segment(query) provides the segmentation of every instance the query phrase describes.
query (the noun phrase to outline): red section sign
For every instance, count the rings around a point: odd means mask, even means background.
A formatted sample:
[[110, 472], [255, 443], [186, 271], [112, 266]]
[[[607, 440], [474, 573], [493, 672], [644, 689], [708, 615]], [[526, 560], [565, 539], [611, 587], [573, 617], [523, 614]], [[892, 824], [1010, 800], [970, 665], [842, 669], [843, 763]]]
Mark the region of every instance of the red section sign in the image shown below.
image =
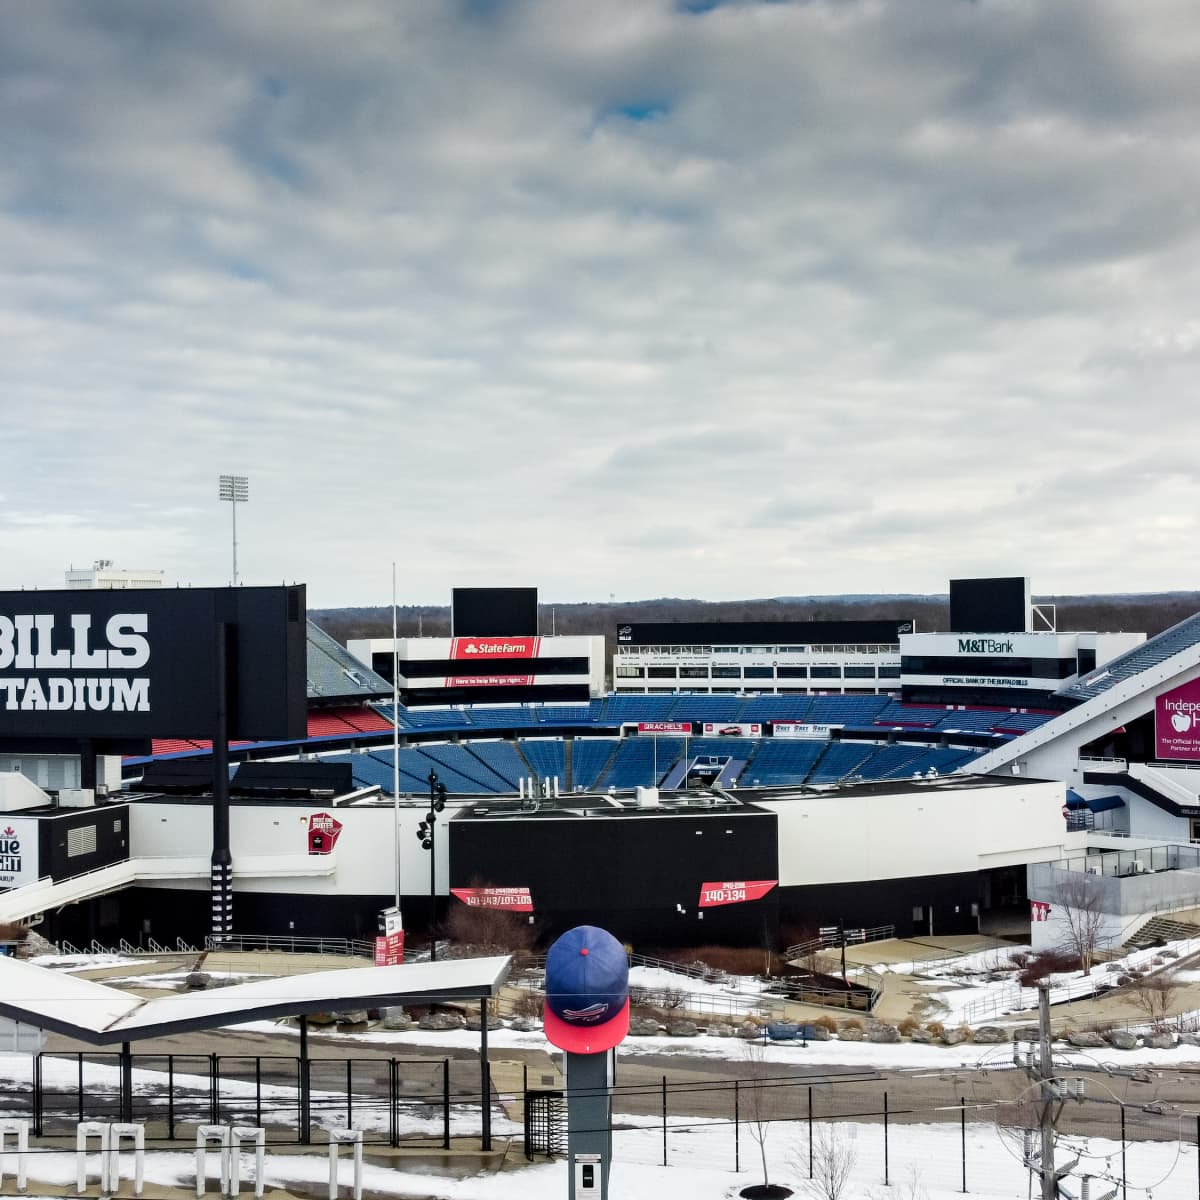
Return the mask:
[[446, 678], [445, 687], [533, 686], [535, 677], [532, 675], [491, 675], [487, 676], [455, 676]]
[[327, 812], [320, 812], [311, 815], [308, 820], [308, 854], [313, 855], [321, 855], [328, 854], [334, 849], [343, 825]]
[[1155, 753], [1157, 758], [1176, 759], [1200, 759], [1200, 680], [1193, 680], [1155, 698]]
[[638, 733], [688, 735], [692, 734], [692, 722], [658, 721], [656, 722], [642, 722], [637, 724]]
[[404, 960], [404, 932], [402, 929], [383, 936], [377, 936], [375, 940], [374, 961], [376, 966], [385, 966], [402, 965]]
[[778, 880], [707, 882], [701, 885], [698, 907], [705, 908], [752, 901], [760, 899], [777, 886]]
[[539, 656], [541, 638], [536, 636], [518, 636], [514, 637], [479, 637], [453, 638], [451, 643], [450, 659], [455, 660], [471, 660], [517, 658], [535, 658]]
[[469, 906], [502, 909], [519, 912], [533, 912], [533, 907], [530, 889], [526, 887], [503, 888], [497, 887], [484, 887], [480, 888], [451, 888], [451, 894]]

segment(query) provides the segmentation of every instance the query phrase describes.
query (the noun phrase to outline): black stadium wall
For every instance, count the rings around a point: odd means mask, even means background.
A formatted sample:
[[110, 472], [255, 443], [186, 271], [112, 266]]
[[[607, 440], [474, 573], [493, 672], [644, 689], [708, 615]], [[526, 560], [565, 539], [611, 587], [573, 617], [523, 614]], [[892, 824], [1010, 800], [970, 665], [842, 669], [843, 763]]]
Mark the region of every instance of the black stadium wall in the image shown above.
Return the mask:
[[587, 816], [554, 811], [540, 814], [490, 818], [461, 813], [451, 822], [450, 887], [529, 887], [538, 926], [548, 937], [578, 924], [602, 924], [621, 940], [641, 945], [758, 944], [775, 937], [778, 923], [776, 888], [760, 899], [700, 907], [703, 884], [776, 880], [778, 856], [777, 820], [774, 813], [744, 807], [730, 811], [684, 813], [656, 810], [603, 812]]

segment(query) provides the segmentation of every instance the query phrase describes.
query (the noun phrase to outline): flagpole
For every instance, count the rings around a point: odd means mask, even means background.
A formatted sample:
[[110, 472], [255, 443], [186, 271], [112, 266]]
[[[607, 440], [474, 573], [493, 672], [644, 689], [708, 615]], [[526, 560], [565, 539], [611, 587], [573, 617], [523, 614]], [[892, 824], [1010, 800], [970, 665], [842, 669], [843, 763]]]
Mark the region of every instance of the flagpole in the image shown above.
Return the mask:
[[393, 790], [395, 861], [394, 901], [396, 909], [400, 908], [401, 891], [400, 870], [400, 815], [399, 792], [399, 761], [398, 705], [399, 701], [398, 674], [397, 610], [397, 587], [396, 564], [393, 560], [392, 569], [393, 707]]

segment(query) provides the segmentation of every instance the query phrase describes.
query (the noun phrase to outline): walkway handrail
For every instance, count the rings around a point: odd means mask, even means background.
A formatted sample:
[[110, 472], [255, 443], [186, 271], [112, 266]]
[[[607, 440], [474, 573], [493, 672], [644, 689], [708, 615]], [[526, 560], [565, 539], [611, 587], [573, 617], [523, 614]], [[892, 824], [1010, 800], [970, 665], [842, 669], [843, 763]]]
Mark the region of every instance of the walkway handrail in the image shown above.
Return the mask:
[[244, 951], [251, 950], [279, 951], [289, 953], [309, 953], [359, 957], [373, 957], [374, 945], [370, 942], [345, 938], [292, 936], [288, 935], [264, 935], [236, 934], [218, 938], [209, 935], [205, 939], [205, 949], [209, 951], [232, 950]]
[[876, 927], [827, 931], [810, 940], [787, 947], [783, 953], [787, 959], [801, 958], [820, 950], [840, 947], [844, 935], [847, 946], [888, 939], [895, 937], [895, 925], [881, 925]]

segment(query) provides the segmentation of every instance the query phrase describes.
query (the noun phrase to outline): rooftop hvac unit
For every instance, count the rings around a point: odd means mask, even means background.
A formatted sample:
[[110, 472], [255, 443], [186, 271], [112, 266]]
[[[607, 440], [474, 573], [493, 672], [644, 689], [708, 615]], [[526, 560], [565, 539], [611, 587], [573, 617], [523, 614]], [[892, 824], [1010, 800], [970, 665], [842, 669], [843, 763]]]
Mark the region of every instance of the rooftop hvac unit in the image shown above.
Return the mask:
[[1134, 860], [1133, 865], [1133, 870], [1135, 874], [1147, 873], [1147, 866], [1143, 860]]

